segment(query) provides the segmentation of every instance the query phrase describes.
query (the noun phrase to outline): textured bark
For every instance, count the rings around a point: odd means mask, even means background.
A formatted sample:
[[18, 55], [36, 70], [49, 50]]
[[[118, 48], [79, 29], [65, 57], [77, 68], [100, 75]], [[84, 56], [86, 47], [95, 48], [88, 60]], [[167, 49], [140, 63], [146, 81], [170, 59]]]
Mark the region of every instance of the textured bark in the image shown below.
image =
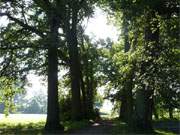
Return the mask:
[[63, 130], [63, 126], [61, 125], [60, 124], [59, 111], [58, 94], [58, 53], [58, 48], [57, 50], [58, 44], [58, 25], [55, 18], [52, 15], [52, 18], [50, 18], [50, 27], [49, 40], [48, 57], [48, 103], [47, 114], [47, 118], [45, 128], [47, 130]]

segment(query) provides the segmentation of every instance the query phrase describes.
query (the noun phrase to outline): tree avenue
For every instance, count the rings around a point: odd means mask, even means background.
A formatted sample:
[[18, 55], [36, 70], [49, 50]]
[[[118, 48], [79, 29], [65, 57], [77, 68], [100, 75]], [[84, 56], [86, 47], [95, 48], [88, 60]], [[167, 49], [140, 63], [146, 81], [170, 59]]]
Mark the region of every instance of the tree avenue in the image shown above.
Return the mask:
[[[45, 52], [45, 57], [46, 59], [42, 66], [46, 65], [48, 80], [48, 101], [47, 120], [46, 127], [47, 129], [62, 128], [59, 123], [59, 115], [58, 92], [58, 57], [60, 54], [60, 60], [63, 56], [64, 52], [61, 52], [61, 47], [63, 47], [65, 43], [61, 40], [62, 34], [66, 39], [68, 49], [70, 66], [72, 97], [72, 118], [75, 120], [82, 119], [81, 111], [80, 90], [80, 64], [78, 51], [77, 30], [77, 26], [79, 22], [85, 17], [91, 14], [91, 6], [93, 3], [93, 1], [87, 1], [81, 0], [73, 1], [62, 1], [64, 0], [48, 1], [35, 0], [33, 1], [2, 1], [1, 4], [2, 9], [0, 15], [2, 17], [6, 16], [9, 20], [9, 24], [12, 23], [18, 26], [14, 27], [10, 26], [6, 28], [12, 27], [12, 29], [18, 29], [15, 27], [20, 27], [23, 30], [28, 32], [30, 36], [28, 40], [36, 40], [37, 45], [33, 45], [35, 41], [31, 44], [23, 45], [25, 44], [20, 45], [20, 42], [25, 42], [24, 39], [18, 42], [11, 45], [7, 43], [1, 44], [1, 49], [8, 50], [16, 50], [20, 51], [24, 48], [33, 49], [40, 49]], [[57, 32], [60, 28], [64, 30], [64, 34]], [[35, 67], [28, 65], [30, 71]], [[17, 30], [21, 36], [25, 33]], [[5, 37], [2, 41], [8, 41]], [[34, 64], [39, 65], [39, 62]], [[14, 17], [16, 14], [18, 17]]]
[[[178, 20], [180, 7], [178, 0], [160, 0], [156, 1], [138, 0], [49, 0], [15, 0], [11, 1], [5, 0], [0, 0], [0, 20], [5, 20], [0, 27], [0, 95], [1, 93], [0, 102], [4, 101], [6, 115], [14, 108], [13, 104], [16, 93], [22, 93], [22, 90], [27, 83], [27, 75], [33, 73], [47, 78], [47, 84], [48, 88], [47, 93], [48, 97], [47, 106], [47, 117], [45, 127], [46, 130], [64, 130], [64, 120], [73, 121], [80, 121], [84, 119], [90, 120], [100, 118], [95, 104], [101, 100], [97, 90], [101, 86], [105, 87], [103, 99], [107, 98], [115, 103], [114, 109], [118, 110], [119, 120], [125, 122], [134, 132], [143, 130], [148, 133], [153, 131], [153, 115], [158, 120], [161, 109], [167, 111], [172, 120], [174, 112], [179, 109], [179, 99], [180, 78], [179, 74], [180, 70], [179, 59], [179, 24]], [[114, 24], [119, 30], [120, 35], [118, 41], [114, 43], [109, 39], [96, 41], [85, 34], [83, 24], [84, 20], [92, 16], [97, 7], [102, 9], [108, 14], [109, 22]], [[67, 69], [67, 73], [60, 78], [61, 69]]]
[[[129, 123], [129, 126], [135, 126], [135, 128], [140, 129], [147, 131], [152, 131], [152, 116], [154, 112], [156, 115], [156, 105], [158, 104], [155, 98], [159, 95], [163, 96], [161, 92], [165, 93], [168, 91], [175, 91], [176, 88], [179, 88], [179, 79], [178, 75], [174, 78], [173, 74], [179, 72], [179, 68], [177, 56], [179, 52], [175, 52], [178, 50], [178, 38], [176, 37], [172, 38], [172, 36], [169, 32], [165, 31], [173, 27], [175, 28], [172, 33], [178, 31], [177, 25], [178, 25], [177, 21], [179, 9], [179, 5], [178, 1], [165, 1], [161, 0], [157, 1], [118, 1], [114, 1], [102, 0], [101, 3], [105, 9], [114, 14], [115, 23], [124, 31], [122, 36], [124, 44], [125, 52], [129, 51], [127, 52], [130, 54], [121, 54], [120, 52], [110, 57], [114, 57], [113, 62], [120, 66], [119, 74], [117, 73], [121, 79], [118, 80], [119, 85], [117, 86], [114, 84], [120, 90], [114, 97], [121, 101], [120, 115], [120, 119], [125, 121], [125, 122]], [[166, 75], [174, 81], [168, 81], [168, 87], [165, 91], [164, 85], [161, 84], [167, 80], [164, 78]], [[174, 21], [168, 27], [165, 23]], [[171, 40], [166, 42], [165, 40], [168, 36]], [[171, 57], [167, 57], [162, 54], [166, 52], [167, 56], [171, 55]], [[176, 66], [172, 70], [168, 70], [168, 68]], [[170, 88], [170, 84], [175, 84], [173, 88]], [[167, 53], [167, 48], [172, 51]], [[172, 74], [167, 75], [167, 70]], [[125, 64], [123, 61], [124, 59], [120, 57], [125, 57]], [[173, 63], [164, 62], [167, 60]], [[135, 125], [131, 125], [134, 120]], [[174, 43], [170, 42], [174, 39]], [[112, 83], [115, 83], [113, 79]]]

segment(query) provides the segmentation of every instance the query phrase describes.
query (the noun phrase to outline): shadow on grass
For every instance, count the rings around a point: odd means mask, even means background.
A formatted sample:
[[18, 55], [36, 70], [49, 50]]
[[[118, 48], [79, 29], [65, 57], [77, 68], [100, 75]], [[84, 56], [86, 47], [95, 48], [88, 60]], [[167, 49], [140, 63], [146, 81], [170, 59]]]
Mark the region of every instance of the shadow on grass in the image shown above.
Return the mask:
[[160, 119], [162, 120], [157, 120], [153, 122], [154, 128], [160, 131], [169, 132], [176, 134], [180, 134], [180, 120], [174, 119]]
[[139, 130], [132, 128], [131, 128], [125, 123], [121, 121], [117, 120], [114, 121], [116, 125], [113, 130], [113, 135], [126, 134], [132, 134], [130, 135], [138, 134], [149, 135], [147, 134], [152, 135], [153, 134], [162, 135], [175, 135], [180, 133], [179, 131], [180, 125], [179, 121], [174, 121], [172, 122], [171, 120], [171, 124], [170, 126], [170, 121], [158, 121], [157, 123], [157, 121], [153, 123], [154, 127], [154, 130], [149, 132], [143, 131], [144, 130]]
[[9, 124], [11, 123], [0, 123], [0, 135], [2, 134], [5, 135], [13, 134], [22, 135], [42, 135], [57, 134], [61, 134], [68, 133], [66, 134], [73, 132], [74, 130], [78, 130], [82, 128], [86, 127], [90, 125], [89, 121], [85, 120], [83, 121], [76, 122], [68, 121], [65, 122], [61, 124], [63, 124], [65, 128], [64, 132], [62, 131], [46, 131], [44, 130], [45, 122], [29, 123]]

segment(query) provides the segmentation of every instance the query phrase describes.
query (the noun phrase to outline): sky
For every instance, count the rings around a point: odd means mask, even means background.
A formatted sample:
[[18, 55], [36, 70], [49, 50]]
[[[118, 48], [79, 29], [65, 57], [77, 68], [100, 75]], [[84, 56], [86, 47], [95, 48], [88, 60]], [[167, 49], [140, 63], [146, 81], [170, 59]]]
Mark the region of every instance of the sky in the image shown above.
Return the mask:
[[101, 9], [97, 8], [95, 12], [94, 17], [88, 20], [87, 27], [85, 33], [93, 37], [93, 35], [95, 36], [96, 40], [101, 39], [105, 39], [109, 37], [110, 38], [114, 41], [117, 41], [118, 39], [118, 32], [117, 28], [112, 25], [113, 24], [108, 23], [107, 16], [106, 18], [107, 13], [103, 12]]

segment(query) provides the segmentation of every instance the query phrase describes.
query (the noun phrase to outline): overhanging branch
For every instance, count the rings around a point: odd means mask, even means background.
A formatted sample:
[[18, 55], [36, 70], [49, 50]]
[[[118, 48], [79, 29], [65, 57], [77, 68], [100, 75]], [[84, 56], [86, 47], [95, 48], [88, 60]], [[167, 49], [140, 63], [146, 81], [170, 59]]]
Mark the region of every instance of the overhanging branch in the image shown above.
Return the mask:
[[14, 17], [13, 17], [8, 13], [0, 13], [0, 17], [3, 16], [9, 17], [8, 18], [16, 23], [22, 27], [38, 35], [43, 38], [45, 37], [44, 33], [34, 27], [27, 24]]

